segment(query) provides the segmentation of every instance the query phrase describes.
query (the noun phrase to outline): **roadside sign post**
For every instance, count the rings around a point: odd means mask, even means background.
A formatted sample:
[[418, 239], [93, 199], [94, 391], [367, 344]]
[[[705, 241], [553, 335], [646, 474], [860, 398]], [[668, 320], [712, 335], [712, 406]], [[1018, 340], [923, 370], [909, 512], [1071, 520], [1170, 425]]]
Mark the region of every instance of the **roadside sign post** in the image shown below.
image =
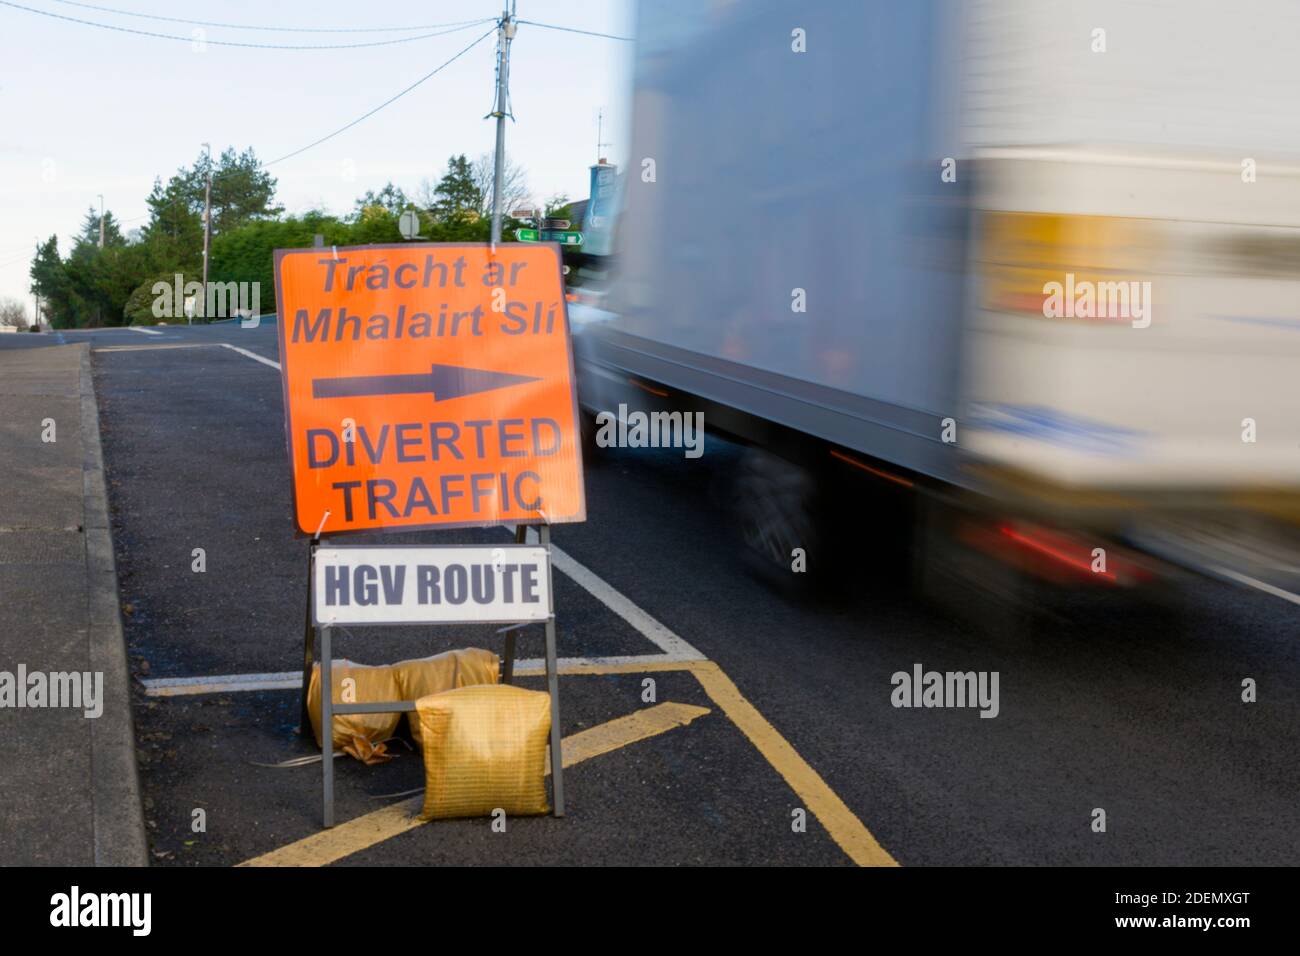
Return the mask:
[[[586, 519], [572, 352], [558, 246], [551, 244], [406, 244], [275, 251], [275, 271], [286, 433], [297, 534], [310, 537], [307, 619], [304, 628], [303, 732], [308, 732], [306, 696], [319, 635], [324, 739], [324, 818], [333, 826], [332, 720], [335, 714], [414, 711], [414, 701], [333, 703], [331, 630], [363, 619], [366, 624], [425, 624], [488, 620], [467, 601], [440, 605], [427, 576], [437, 573], [437, 555], [455, 548], [418, 548], [426, 559], [376, 583], [372, 565], [346, 587], [337, 574], [322, 594], [322, 573], [352, 550], [321, 540], [355, 532], [397, 532], [513, 525], [517, 543], [498, 547], [503, 554], [525, 547], [527, 527], [536, 527], [545, 563], [545, 615], [517, 607], [494, 608], [489, 619], [506, 624], [503, 681], [512, 681], [517, 629], [532, 622], [545, 625], [547, 679], [552, 711], [552, 786], [554, 815], [564, 815], [555, 625], [549, 565], [550, 525]], [[484, 570], [480, 561], [474, 597], [510, 591], [509, 564]], [[362, 585], [369, 602], [344, 613], [338, 595]]]

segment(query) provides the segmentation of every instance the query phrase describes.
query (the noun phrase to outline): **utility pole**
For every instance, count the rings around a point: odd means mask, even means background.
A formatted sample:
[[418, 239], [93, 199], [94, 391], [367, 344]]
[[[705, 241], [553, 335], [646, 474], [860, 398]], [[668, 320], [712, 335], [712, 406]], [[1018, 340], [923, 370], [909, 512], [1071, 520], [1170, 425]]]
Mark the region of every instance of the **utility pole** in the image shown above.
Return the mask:
[[[99, 229], [99, 238], [98, 247], [102, 250], [105, 244], [104, 212], [103, 195], [99, 193], [98, 197], [100, 202], [101, 209]], [[96, 326], [102, 326], [102, 307], [96, 304]]]
[[210, 243], [210, 198], [212, 178], [211, 169], [211, 152], [209, 143], [203, 143], [207, 153], [205, 196], [203, 257], [202, 268], [202, 313], [205, 323], [207, 319], [206, 313], [208, 298], [209, 247]]
[[496, 132], [491, 233], [491, 240], [494, 244], [501, 241], [503, 205], [503, 187], [505, 152], [505, 133], [504, 122], [507, 112], [509, 56], [509, 46], [518, 28], [511, 18], [515, 0], [509, 0], [510, 5], [504, 8], [498, 27], [498, 51], [496, 99], [493, 112], [489, 115], [496, 118]]

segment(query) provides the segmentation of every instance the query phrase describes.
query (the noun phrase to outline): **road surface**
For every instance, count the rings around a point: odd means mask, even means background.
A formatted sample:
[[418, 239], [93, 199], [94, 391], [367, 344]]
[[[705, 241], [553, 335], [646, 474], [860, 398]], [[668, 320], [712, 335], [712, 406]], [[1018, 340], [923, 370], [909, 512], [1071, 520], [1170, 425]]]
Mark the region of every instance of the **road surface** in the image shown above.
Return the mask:
[[[235, 325], [5, 336], [0, 348], [30, 348], [61, 341], [91, 341], [126, 636], [136, 685], [135, 721], [148, 832], [154, 864], [485, 864], [1289, 864], [1300, 850], [1300, 700], [1300, 631], [1294, 605], [1266, 594], [1201, 580], [1181, 589], [1177, 613], [1079, 601], [1070, 618], [1026, 648], [992, 644], [974, 630], [912, 601], [895, 580], [865, 577], [850, 596], [812, 601], [784, 597], [746, 573], [726, 516], [729, 481], [739, 450], [710, 437], [699, 460], [676, 450], [606, 450], [587, 464], [588, 522], [554, 529], [560, 657], [607, 662], [560, 678], [568, 816], [511, 820], [502, 834], [483, 819], [410, 826], [402, 798], [382, 798], [423, 784], [420, 757], [398, 744], [399, 757], [378, 768], [337, 760], [337, 819], [369, 822], [320, 835], [320, 767], [260, 767], [316, 752], [297, 732], [299, 692], [284, 684], [301, 662], [307, 543], [293, 536], [275, 325], [254, 329]], [[895, 708], [891, 675], [926, 669], [999, 672], [999, 713], [984, 720], [975, 709]], [[356, 631], [337, 640], [336, 655], [379, 664], [469, 644], [501, 649], [493, 628]], [[387, 536], [385, 542], [505, 542], [507, 531], [490, 530]], [[520, 657], [541, 657], [541, 630], [520, 637]], [[1258, 682], [1257, 703], [1240, 699], [1245, 678]], [[195, 548], [204, 549], [206, 571], [191, 570]], [[1106, 810], [1106, 832], [1093, 830], [1097, 808]]]

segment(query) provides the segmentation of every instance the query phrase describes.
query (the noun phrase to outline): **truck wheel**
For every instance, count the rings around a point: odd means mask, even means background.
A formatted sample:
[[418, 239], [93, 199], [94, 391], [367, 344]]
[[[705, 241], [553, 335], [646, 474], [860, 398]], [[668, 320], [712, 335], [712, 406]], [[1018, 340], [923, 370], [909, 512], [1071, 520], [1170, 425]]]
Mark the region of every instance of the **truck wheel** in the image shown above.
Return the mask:
[[817, 530], [816, 514], [817, 482], [815, 476], [806, 469], [759, 448], [749, 448], [738, 464], [733, 503], [734, 520], [746, 554], [746, 562], [757, 575], [778, 589], [791, 593], [805, 593], [822, 576], [817, 574], [818, 561], [824, 558], [820, 551], [821, 537]]
[[1009, 649], [1019, 648], [1031, 643], [1045, 622], [1040, 586], [1034, 578], [1019, 568], [980, 552], [961, 541], [957, 528], [963, 515], [947, 506], [931, 501], [920, 507], [914, 535], [913, 592], [919, 599], [970, 628], [981, 642]]

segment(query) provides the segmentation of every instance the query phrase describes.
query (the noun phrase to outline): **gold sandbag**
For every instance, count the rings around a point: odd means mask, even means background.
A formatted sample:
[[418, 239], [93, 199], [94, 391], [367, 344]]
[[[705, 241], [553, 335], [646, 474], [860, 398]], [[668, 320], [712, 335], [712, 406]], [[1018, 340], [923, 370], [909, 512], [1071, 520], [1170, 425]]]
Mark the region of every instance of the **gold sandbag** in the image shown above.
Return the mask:
[[[342, 704], [343, 679], [351, 678], [355, 682], [353, 698], [347, 703], [367, 703], [401, 700], [397, 678], [392, 665], [368, 666], [344, 660], [335, 660], [332, 664], [332, 703]], [[342, 750], [352, 743], [352, 737], [357, 736], [377, 743], [393, 736], [401, 717], [400, 713], [334, 715], [332, 733], [333, 750]], [[308, 690], [308, 709], [314, 735], [318, 745], [323, 747], [321, 720], [321, 688], [320, 665], [314, 664]]]
[[[460, 648], [425, 658], [405, 661], [392, 665], [395, 672], [402, 700], [418, 700], [423, 697], [464, 686], [480, 684], [495, 684], [499, 682], [500, 660], [494, 652], [479, 648]], [[417, 745], [421, 743], [420, 721], [417, 711], [408, 714], [412, 736]]]
[[545, 783], [545, 758], [550, 727], [550, 697], [546, 692], [531, 691], [507, 684], [471, 685], [418, 699], [426, 778], [425, 797], [421, 820], [491, 815], [499, 807], [508, 815], [535, 815], [549, 812]]

